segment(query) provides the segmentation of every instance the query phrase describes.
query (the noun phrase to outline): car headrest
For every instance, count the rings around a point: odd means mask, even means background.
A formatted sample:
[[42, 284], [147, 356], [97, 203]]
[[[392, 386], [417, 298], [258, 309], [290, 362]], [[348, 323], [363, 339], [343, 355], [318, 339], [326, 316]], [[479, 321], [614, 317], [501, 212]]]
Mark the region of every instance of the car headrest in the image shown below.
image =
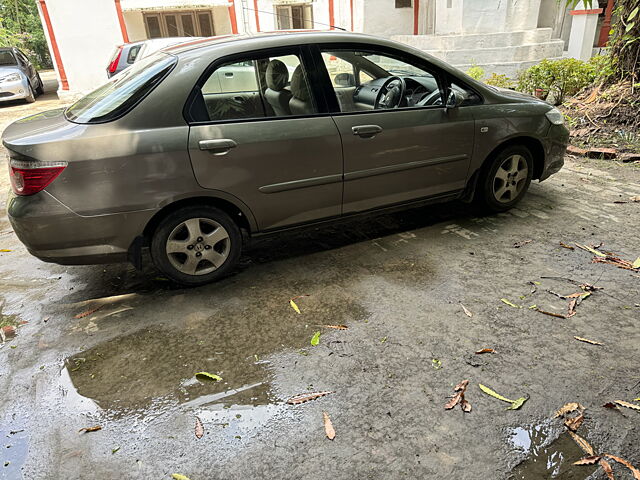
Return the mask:
[[310, 91], [303, 72], [300, 65], [298, 66], [293, 73], [290, 86], [293, 97], [303, 101], [308, 101], [310, 98]]
[[269, 62], [266, 71], [266, 81], [268, 88], [277, 91], [279, 91], [285, 88], [289, 79], [289, 72], [286, 65], [281, 60], [274, 59]]

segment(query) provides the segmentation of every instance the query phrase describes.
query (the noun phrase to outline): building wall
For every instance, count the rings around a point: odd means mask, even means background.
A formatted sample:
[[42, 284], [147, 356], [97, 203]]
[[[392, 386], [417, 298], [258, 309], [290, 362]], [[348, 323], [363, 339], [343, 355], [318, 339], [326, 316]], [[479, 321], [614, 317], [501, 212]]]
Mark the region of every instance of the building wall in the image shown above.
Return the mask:
[[[413, 33], [414, 17], [414, 12], [413, 8], [395, 8], [395, 2], [392, 0], [354, 0], [354, 9], [358, 12], [355, 16], [357, 22], [354, 26], [356, 31], [387, 37], [399, 34], [408, 34]], [[422, 4], [426, 1], [422, 0]]]
[[436, 9], [435, 30], [436, 34], [461, 34], [507, 32], [532, 29], [537, 27], [538, 15], [540, 8], [540, 0], [434, 0]]
[[146, 39], [147, 35], [142, 11], [124, 11], [123, 14], [128, 35], [130, 42], [134, 42]]

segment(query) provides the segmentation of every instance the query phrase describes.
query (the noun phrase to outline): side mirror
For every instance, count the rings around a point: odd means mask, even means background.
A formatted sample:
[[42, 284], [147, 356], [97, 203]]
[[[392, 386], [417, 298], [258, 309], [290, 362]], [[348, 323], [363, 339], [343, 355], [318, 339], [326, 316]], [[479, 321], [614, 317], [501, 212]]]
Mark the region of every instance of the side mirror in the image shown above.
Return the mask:
[[461, 106], [465, 99], [463, 96], [455, 92], [454, 88], [449, 87], [447, 90], [447, 95], [446, 108], [456, 108]]
[[343, 87], [352, 87], [356, 86], [355, 82], [355, 78], [353, 74], [349, 73], [340, 73], [335, 76], [334, 81], [336, 86]]

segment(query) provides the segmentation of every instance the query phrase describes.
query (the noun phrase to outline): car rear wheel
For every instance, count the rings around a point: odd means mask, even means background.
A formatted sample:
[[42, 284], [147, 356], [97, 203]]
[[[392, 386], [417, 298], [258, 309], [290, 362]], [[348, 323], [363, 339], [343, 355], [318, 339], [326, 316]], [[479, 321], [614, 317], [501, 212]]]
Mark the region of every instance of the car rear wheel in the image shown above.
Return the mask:
[[26, 87], [28, 88], [27, 95], [25, 98], [25, 100], [27, 103], [31, 103], [35, 102], [35, 95], [33, 89], [32, 89], [30, 84]]
[[206, 206], [192, 206], [179, 209], [165, 217], [158, 226], [151, 240], [151, 253], [155, 266], [171, 280], [184, 285], [195, 286], [212, 282], [229, 274], [239, 259], [242, 245], [242, 238], [239, 228], [227, 214], [217, 208]]
[[482, 208], [491, 212], [500, 212], [505, 211], [513, 207], [522, 199], [529, 187], [533, 173], [533, 159], [530, 151], [524, 146], [515, 145], [501, 150], [493, 159], [481, 174], [476, 194], [476, 199]]

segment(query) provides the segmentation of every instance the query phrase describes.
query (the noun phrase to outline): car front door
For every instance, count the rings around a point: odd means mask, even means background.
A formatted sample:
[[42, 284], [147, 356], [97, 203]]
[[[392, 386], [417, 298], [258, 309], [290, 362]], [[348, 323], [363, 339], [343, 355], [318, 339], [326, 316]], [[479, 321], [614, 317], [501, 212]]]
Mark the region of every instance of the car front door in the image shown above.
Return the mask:
[[[383, 206], [404, 203], [428, 197], [454, 195], [464, 188], [474, 144], [474, 122], [471, 112], [465, 108], [446, 108], [442, 103], [443, 84], [442, 75], [422, 60], [392, 49], [377, 49], [368, 45], [321, 46], [315, 60], [324, 70], [333, 87], [326, 89], [334, 104], [334, 118], [342, 139], [344, 162], [344, 186], [343, 213], [363, 211]], [[352, 98], [345, 99], [344, 80], [352, 77], [355, 83]], [[351, 65], [344, 71], [344, 65]]]
[[189, 151], [196, 179], [202, 187], [232, 195], [248, 206], [255, 217], [261, 231], [340, 215], [342, 198], [342, 148], [336, 125], [311, 89], [301, 47], [285, 49], [257, 52], [220, 60], [214, 63], [194, 92], [188, 112], [190, 118]]

